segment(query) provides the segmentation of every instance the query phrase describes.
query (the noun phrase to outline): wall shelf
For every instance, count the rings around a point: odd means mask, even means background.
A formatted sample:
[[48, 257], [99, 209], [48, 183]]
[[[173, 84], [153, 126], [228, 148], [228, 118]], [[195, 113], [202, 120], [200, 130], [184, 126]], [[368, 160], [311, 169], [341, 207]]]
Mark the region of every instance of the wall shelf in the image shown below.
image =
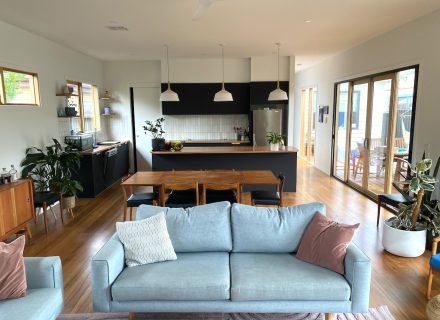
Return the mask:
[[58, 118], [80, 118], [80, 116], [76, 115], [78, 116], [58, 116]]
[[63, 96], [65, 97], [78, 96], [78, 94], [70, 93], [57, 93], [56, 96]]

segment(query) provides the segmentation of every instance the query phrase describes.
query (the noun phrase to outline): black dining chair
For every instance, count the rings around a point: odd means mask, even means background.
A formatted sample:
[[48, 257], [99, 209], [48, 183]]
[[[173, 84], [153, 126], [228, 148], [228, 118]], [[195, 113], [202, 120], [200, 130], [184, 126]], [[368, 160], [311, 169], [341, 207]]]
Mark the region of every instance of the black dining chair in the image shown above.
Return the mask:
[[283, 203], [283, 192], [285, 181], [285, 176], [280, 173], [278, 177], [279, 182], [276, 191], [255, 190], [251, 192], [251, 204], [255, 206], [260, 205], [275, 205], [281, 207]]
[[164, 184], [163, 189], [165, 192], [169, 190], [169, 194], [167, 200], [165, 201], [164, 206], [172, 208], [187, 208], [197, 206], [199, 203], [199, 187], [198, 183], [167, 183], [169, 184]]
[[[49, 208], [53, 215], [55, 220], [57, 219], [56, 216], [51, 207], [52, 206], [59, 202], [62, 222], [64, 223], [63, 212], [62, 200], [62, 196], [58, 193], [48, 191], [40, 192], [36, 192], [34, 191], [33, 195], [34, 205], [34, 209], [41, 208], [43, 209], [43, 213], [46, 235], [48, 232], [48, 223], [47, 208]], [[35, 222], [37, 222], [37, 214], [35, 217]]]
[[[129, 216], [130, 220], [133, 220], [133, 208], [137, 208], [141, 205], [159, 205], [159, 192], [155, 191], [151, 192], [136, 193], [132, 193], [128, 195], [125, 188], [121, 188], [123, 189], [125, 199], [127, 199], [126, 203], [124, 207], [124, 222], [127, 218], [127, 210], [129, 210]], [[128, 176], [122, 179], [121, 183], [128, 179], [132, 175], [128, 175]]]
[[207, 184], [206, 182], [203, 186], [202, 201], [203, 204], [215, 203], [216, 202], [227, 201], [231, 203], [240, 203], [240, 185], [237, 183], [231, 183], [213, 184], [214, 183]]

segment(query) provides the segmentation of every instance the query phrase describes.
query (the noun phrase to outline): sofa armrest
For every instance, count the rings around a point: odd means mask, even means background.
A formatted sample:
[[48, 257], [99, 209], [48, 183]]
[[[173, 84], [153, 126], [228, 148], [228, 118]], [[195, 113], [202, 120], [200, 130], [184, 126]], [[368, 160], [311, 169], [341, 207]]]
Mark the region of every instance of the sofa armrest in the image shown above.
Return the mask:
[[371, 278], [371, 259], [353, 243], [348, 246], [344, 263], [345, 269], [345, 277], [351, 287], [352, 313], [362, 313], [368, 311], [369, 303], [370, 286]]
[[98, 251], [98, 252], [92, 259], [92, 284], [93, 306], [94, 311], [105, 312], [110, 312], [110, 304], [112, 299], [111, 294], [111, 286], [115, 280], [124, 268], [125, 267], [124, 250], [123, 246], [116, 234]]
[[29, 289], [48, 288], [58, 288], [63, 290], [63, 279], [61, 261], [57, 255], [53, 257], [24, 257], [24, 261], [25, 265], [27, 286]]

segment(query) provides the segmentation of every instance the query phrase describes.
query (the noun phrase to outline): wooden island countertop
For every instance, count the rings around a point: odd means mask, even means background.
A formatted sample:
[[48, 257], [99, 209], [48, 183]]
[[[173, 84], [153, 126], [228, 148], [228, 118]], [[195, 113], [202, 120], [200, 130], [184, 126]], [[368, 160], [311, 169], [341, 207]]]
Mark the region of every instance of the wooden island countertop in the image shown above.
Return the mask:
[[298, 149], [291, 147], [286, 147], [276, 151], [270, 150], [270, 146], [225, 146], [223, 147], [185, 147], [180, 151], [152, 151], [152, 154], [159, 155], [175, 155], [198, 154], [248, 154], [263, 153], [268, 154], [273, 153], [277, 154], [284, 153], [297, 153]]

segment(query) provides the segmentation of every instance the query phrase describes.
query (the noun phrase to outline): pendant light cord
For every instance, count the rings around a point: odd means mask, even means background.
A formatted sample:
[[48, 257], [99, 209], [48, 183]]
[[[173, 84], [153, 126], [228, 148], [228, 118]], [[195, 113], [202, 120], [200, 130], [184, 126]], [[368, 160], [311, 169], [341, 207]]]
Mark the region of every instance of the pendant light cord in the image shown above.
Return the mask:
[[224, 83], [224, 48], [223, 44], [220, 44], [220, 45], [222, 49], [222, 89], [225, 90]]
[[167, 67], [168, 83], [168, 89], [170, 89], [170, 82], [169, 77], [170, 79], [169, 74], [170, 70], [169, 65], [169, 60], [168, 45], [165, 45], [167, 54]]
[[279, 77], [280, 61], [279, 63], [280, 57], [280, 53], [279, 55], [280, 49], [280, 43], [275, 44], [277, 45], [278, 49], [278, 73], [277, 88], [277, 89], [281, 88], [279, 86]]

